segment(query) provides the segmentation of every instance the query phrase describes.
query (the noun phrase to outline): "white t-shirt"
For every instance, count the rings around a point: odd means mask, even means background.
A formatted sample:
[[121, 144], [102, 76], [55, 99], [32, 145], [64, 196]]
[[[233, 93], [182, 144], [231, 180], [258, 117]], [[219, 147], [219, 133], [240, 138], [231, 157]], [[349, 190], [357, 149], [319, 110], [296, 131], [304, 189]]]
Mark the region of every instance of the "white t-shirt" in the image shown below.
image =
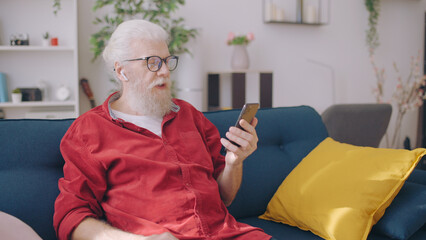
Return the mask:
[[161, 126], [163, 118], [159, 117], [149, 116], [142, 116], [134, 115], [123, 113], [113, 109], [111, 109], [116, 118], [118, 118], [122, 119], [127, 122], [133, 123], [137, 126], [144, 128], [161, 137], [162, 132], [161, 130]]

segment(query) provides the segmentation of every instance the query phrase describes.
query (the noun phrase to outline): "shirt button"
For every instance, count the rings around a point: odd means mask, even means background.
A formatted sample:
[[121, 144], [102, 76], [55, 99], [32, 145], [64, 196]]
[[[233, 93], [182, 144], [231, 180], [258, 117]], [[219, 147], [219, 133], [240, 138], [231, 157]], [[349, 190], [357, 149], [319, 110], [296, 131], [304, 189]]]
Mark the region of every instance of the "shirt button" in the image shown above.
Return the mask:
[[184, 184], [188, 187], [190, 187], [192, 185], [189, 183]]

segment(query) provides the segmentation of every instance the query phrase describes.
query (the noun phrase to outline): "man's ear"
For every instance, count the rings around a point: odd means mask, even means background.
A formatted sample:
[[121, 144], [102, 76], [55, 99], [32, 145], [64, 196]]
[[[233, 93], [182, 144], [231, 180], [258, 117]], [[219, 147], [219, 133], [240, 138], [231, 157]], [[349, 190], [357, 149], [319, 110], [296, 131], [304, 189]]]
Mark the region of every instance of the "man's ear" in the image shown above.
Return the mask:
[[115, 72], [116, 76], [119, 80], [123, 82], [127, 82], [128, 80], [128, 79], [124, 72], [123, 67], [119, 62], [115, 62], [114, 65]]

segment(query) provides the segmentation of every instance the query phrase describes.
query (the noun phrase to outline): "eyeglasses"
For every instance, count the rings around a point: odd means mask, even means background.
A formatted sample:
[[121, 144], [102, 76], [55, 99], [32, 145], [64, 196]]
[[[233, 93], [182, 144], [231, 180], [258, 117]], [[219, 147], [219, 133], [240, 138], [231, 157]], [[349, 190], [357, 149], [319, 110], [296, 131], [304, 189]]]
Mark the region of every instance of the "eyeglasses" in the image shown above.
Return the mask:
[[147, 64], [147, 67], [149, 71], [156, 72], [160, 70], [163, 62], [165, 63], [169, 70], [170, 71], [171, 71], [175, 70], [178, 64], [178, 56], [171, 55], [163, 59], [161, 57], [157, 56], [152, 56], [141, 58], [140, 58], [125, 60], [123, 61], [133, 61], [146, 60]]

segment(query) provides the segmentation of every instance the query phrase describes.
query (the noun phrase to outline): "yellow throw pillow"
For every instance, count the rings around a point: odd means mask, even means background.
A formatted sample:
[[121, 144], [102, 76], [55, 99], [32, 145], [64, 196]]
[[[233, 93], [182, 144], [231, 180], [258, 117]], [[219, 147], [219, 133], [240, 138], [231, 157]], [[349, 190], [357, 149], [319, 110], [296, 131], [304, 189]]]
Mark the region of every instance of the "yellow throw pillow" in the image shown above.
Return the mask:
[[383, 149], [367, 147], [361, 147], [337, 142], [330, 138], [327, 138], [305, 157], [283, 182], [269, 203], [266, 212], [259, 218], [288, 224], [304, 230], [308, 230], [325, 239], [350, 240], [357, 240], [366, 239], [372, 227], [383, 215], [385, 210], [390, 204], [401, 188], [405, 181], [421, 158], [426, 153], [426, 149], [418, 149], [410, 151], [399, 149]]

